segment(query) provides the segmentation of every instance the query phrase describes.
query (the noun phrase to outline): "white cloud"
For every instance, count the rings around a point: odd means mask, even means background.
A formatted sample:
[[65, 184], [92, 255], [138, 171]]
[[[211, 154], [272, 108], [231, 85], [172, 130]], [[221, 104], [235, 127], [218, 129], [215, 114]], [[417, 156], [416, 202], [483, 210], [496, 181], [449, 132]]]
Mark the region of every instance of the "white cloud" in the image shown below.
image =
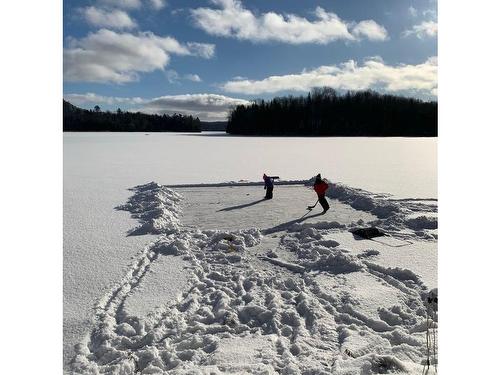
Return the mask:
[[437, 16], [437, 12], [436, 9], [427, 9], [422, 12], [422, 13], [424, 17], [429, 17], [434, 20], [436, 20]]
[[214, 121], [219, 121], [226, 120], [229, 110], [233, 107], [239, 105], [247, 105], [251, 103], [246, 100], [233, 98], [221, 95], [213, 94], [185, 94], [183, 95], [172, 95], [155, 98], [144, 104], [140, 107], [141, 111], [147, 113], [169, 114], [176, 113], [190, 114], [203, 120]]
[[203, 80], [198, 76], [200, 75], [194, 74], [187, 74], [183, 77], [187, 80], [189, 80], [195, 82], [200, 82]]
[[403, 64], [394, 66], [386, 65], [379, 56], [366, 59], [362, 65], [358, 65], [355, 61], [351, 60], [339, 65], [323, 66], [296, 74], [276, 76], [271, 76], [261, 80], [234, 80], [224, 83], [221, 88], [227, 92], [240, 93], [251, 95], [269, 93], [274, 93], [282, 91], [299, 91], [306, 92], [315, 87], [329, 86], [336, 89], [347, 90], [357, 90], [374, 89], [389, 92], [416, 92], [426, 95], [434, 95], [437, 85], [437, 60], [434, 56], [421, 64], [413, 65], [407, 65]]
[[84, 94], [64, 94], [64, 99], [75, 105], [80, 106], [91, 104], [112, 105], [120, 104], [131, 105], [143, 104], [145, 100], [139, 97], [130, 98], [124, 97], [115, 97], [103, 96], [93, 93], [86, 93]]
[[179, 79], [179, 74], [174, 70], [170, 69], [165, 72], [165, 75], [169, 83], [177, 83]]
[[93, 6], [85, 8], [82, 10], [84, 17], [88, 23], [94, 26], [103, 27], [113, 28], [118, 29], [129, 29], [137, 27], [136, 21], [132, 20], [126, 12], [117, 9], [113, 10], [106, 10], [97, 8]]
[[355, 41], [363, 37], [373, 40], [386, 40], [387, 32], [384, 27], [379, 25], [374, 20], [365, 20], [358, 23], [341, 20], [335, 13], [325, 11], [322, 7], [317, 7], [314, 13], [316, 19], [311, 21], [305, 18], [292, 14], [283, 15], [273, 12], [258, 14], [244, 8], [242, 2], [237, 0], [211, 0], [219, 9], [209, 8], [199, 8], [191, 10], [195, 25], [212, 35], [229, 37], [256, 42], [275, 41], [293, 44], [310, 43], [324, 44], [337, 40]]
[[151, 0], [149, 1], [152, 8], [153, 7], [155, 10], [159, 10], [165, 7], [166, 5], [166, 1], [162, 0]]
[[170, 83], [179, 83], [180, 80], [188, 80], [194, 82], [200, 82], [202, 81], [198, 74], [189, 74], [179, 75], [177, 71], [170, 69], [165, 72], [165, 75], [167, 79]]
[[424, 21], [417, 25], [414, 25], [411, 29], [403, 31], [403, 36], [406, 37], [413, 35], [417, 36], [418, 38], [422, 39], [426, 37], [433, 37], [437, 35], [438, 31], [438, 24], [434, 21]]
[[226, 121], [229, 110], [233, 107], [239, 105], [249, 105], [250, 101], [214, 94], [195, 94], [173, 95], [163, 96], [151, 99], [137, 98], [111, 97], [103, 96], [92, 93], [84, 94], [65, 94], [64, 98], [73, 104], [81, 106], [108, 105], [136, 106], [130, 111], [139, 111], [144, 113], [157, 114], [167, 114], [180, 113], [194, 116], [206, 121]]
[[141, 7], [141, 0], [99, 0], [99, 4], [100, 3], [110, 6], [113, 6], [118, 8], [131, 9], [136, 9]]
[[417, 9], [412, 6], [410, 6], [408, 10], [409, 14], [413, 17], [415, 17], [419, 14], [418, 13]]
[[197, 56], [207, 58], [213, 56], [215, 46], [195, 43], [182, 44], [172, 37], [162, 37], [149, 32], [141, 32], [137, 34], [121, 33], [105, 29], [94, 32], [81, 39], [70, 38], [68, 45], [64, 50], [64, 79], [68, 81], [103, 82], [124, 83], [138, 80], [139, 73], [150, 72], [157, 70], [163, 70], [169, 62], [170, 54]]
[[353, 35], [359, 38], [365, 37], [370, 40], [381, 41], [385, 40], [388, 38], [386, 29], [382, 26], [377, 24], [374, 20], [365, 20], [358, 23], [352, 30]]
[[[137, 9], [141, 8], [143, 4], [143, 0], [98, 0], [98, 3], [109, 7], [113, 7], [123, 9]], [[150, 7], [156, 10], [162, 9], [166, 6], [167, 2], [164, 0], [147, 0]]]
[[190, 52], [190, 54], [199, 56], [208, 59], [212, 57], [215, 53], [215, 45], [213, 44], [200, 43], [192, 42], [187, 42], [187, 47]]

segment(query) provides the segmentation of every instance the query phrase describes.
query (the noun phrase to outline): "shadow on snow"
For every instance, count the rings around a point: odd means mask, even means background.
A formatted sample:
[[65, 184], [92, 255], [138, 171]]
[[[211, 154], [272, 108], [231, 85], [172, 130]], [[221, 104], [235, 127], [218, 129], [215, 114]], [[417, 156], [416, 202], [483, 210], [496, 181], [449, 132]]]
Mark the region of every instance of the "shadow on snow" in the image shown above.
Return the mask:
[[262, 199], [252, 202], [240, 205], [233, 206], [224, 208], [217, 211], [217, 212], [226, 211], [230, 211], [238, 209], [241, 209], [255, 205], [262, 202], [266, 200], [264, 197], [263, 199]]
[[324, 213], [322, 212], [312, 215], [308, 216], [309, 212], [306, 212], [302, 217], [280, 224], [274, 227], [262, 230], [262, 234], [266, 235], [282, 231], [286, 229], [292, 225], [312, 218], [324, 215]]

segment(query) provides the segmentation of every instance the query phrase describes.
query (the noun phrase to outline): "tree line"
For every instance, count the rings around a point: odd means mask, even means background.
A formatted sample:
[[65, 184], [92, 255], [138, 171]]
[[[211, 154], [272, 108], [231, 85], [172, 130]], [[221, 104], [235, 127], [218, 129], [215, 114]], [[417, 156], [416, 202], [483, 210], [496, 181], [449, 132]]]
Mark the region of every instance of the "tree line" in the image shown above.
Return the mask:
[[118, 108], [116, 112], [102, 111], [99, 106], [95, 106], [93, 110], [87, 110], [79, 108], [64, 100], [63, 101], [63, 131], [74, 131], [79, 132], [90, 131], [95, 132], [100, 131], [123, 132], [201, 132], [201, 123], [199, 119], [180, 114], [168, 115], [151, 115], [138, 112], [125, 112]]
[[361, 91], [355, 92], [349, 91], [342, 95], [329, 87], [313, 89], [307, 96], [297, 96], [277, 97], [268, 101], [256, 100], [250, 105], [245, 106], [239, 105], [230, 112], [226, 131], [231, 134], [250, 135], [316, 136], [421, 136], [432, 137], [437, 136], [437, 101], [426, 102], [418, 99], [377, 93], [373, 91]]

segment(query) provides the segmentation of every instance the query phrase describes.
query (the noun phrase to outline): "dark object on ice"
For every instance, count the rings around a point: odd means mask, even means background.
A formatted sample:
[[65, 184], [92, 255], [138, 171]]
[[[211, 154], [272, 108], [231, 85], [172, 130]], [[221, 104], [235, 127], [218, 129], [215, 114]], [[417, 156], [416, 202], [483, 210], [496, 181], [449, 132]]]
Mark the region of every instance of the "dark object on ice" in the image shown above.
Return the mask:
[[321, 205], [323, 209], [323, 213], [326, 213], [330, 207], [325, 197], [326, 191], [329, 187], [327, 183], [321, 178], [321, 174], [318, 174], [314, 183], [313, 188], [317, 194], [318, 196], [318, 201]]
[[387, 235], [377, 228], [373, 227], [369, 227], [371, 228], [360, 228], [350, 231], [355, 235], [356, 235], [365, 239], [371, 239], [377, 237], [386, 236], [384, 235]]
[[[395, 238], [393, 235], [382, 232], [379, 228], [371, 227], [369, 228], [359, 228], [351, 230], [350, 231], [354, 236], [363, 239], [365, 239], [380, 243], [387, 246], [392, 247], [396, 247], [394, 248], [405, 246], [412, 244], [412, 242], [406, 239], [402, 238]], [[382, 241], [374, 239], [378, 237], [385, 237], [386, 239]]]
[[268, 176], [264, 173], [263, 175], [264, 185], [265, 183], [264, 188], [266, 191], [265, 199], [272, 199], [273, 197], [274, 179], [279, 179], [279, 177], [277, 176]]
[[438, 290], [439, 289], [435, 288], [428, 292], [426, 301], [427, 305], [432, 311], [437, 312], [438, 308]]

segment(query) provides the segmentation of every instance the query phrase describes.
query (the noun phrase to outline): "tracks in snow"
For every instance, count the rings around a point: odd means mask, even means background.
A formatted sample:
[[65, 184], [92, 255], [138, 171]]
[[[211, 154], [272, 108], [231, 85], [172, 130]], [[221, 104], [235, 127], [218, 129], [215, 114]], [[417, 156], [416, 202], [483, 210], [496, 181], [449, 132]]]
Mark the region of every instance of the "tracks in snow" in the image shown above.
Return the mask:
[[[382, 267], [376, 263], [377, 254], [354, 256], [331, 238], [332, 234], [346, 230], [345, 226], [335, 223], [295, 224], [275, 233], [276, 240], [265, 237], [256, 229], [237, 231], [214, 231], [184, 230], [179, 225], [177, 203], [182, 197], [165, 187], [153, 183], [138, 187], [128, 206], [142, 224], [139, 230], [163, 234], [140, 253], [124, 277], [96, 306], [95, 327], [86, 342], [78, 348], [72, 367], [76, 374], [247, 373], [284, 373], [288, 374], [313, 373], [348, 373], [354, 369], [364, 369], [366, 373], [381, 373], [385, 371], [415, 372], [415, 363], [420, 363], [425, 354], [425, 306], [421, 298], [426, 289], [419, 277], [409, 270]], [[166, 301], [144, 319], [128, 315], [123, 308], [125, 301], [139, 285], [157, 259], [165, 256], [180, 256], [190, 263], [189, 287], [177, 299]], [[392, 296], [390, 302], [378, 301], [379, 309], [366, 310], [365, 306], [370, 304], [364, 289], [377, 284]], [[245, 343], [234, 357], [224, 357], [224, 350]], [[356, 288], [361, 279], [365, 284]]]

